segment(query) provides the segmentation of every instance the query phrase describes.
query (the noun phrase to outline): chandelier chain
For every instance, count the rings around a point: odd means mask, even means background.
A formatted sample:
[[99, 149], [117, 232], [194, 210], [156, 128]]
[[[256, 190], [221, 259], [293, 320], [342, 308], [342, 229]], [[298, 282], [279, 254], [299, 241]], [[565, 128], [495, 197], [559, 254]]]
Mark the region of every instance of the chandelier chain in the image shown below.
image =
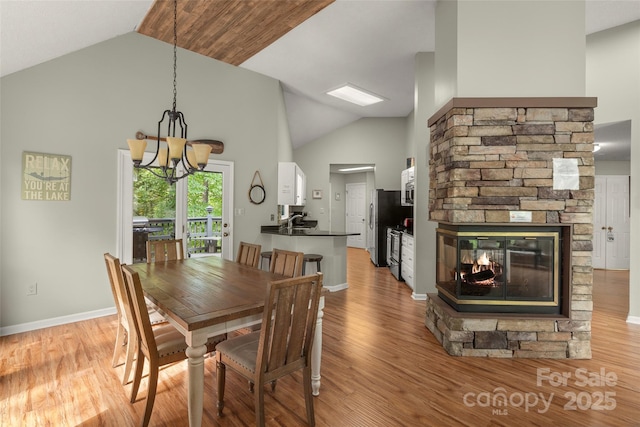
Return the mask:
[[177, 0], [174, 0], [174, 24], [173, 28], [174, 32], [174, 40], [173, 53], [174, 57], [173, 82], [173, 110], [175, 113], [176, 109], [177, 87]]

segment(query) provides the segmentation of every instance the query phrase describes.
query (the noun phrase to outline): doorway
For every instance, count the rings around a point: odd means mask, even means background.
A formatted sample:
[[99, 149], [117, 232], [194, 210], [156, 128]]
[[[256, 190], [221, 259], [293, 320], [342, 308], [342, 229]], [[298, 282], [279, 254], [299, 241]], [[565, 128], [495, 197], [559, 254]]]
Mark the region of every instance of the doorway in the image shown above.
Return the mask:
[[629, 199], [630, 177], [626, 175], [595, 175], [595, 187], [593, 245], [593, 267], [603, 269], [630, 269], [630, 210]]
[[[148, 190], [142, 189], [137, 197], [134, 188], [134, 180], [139, 170], [134, 171], [129, 150], [119, 150], [118, 169], [118, 235], [117, 244], [120, 258], [126, 263], [141, 262], [140, 255], [134, 256], [135, 247], [141, 244], [135, 241], [134, 223], [146, 222], [149, 233], [144, 237], [153, 238], [153, 233], [160, 238], [171, 238], [182, 239], [188, 256], [220, 256], [226, 259], [232, 259], [233, 247], [232, 234], [233, 190], [233, 162], [229, 162], [211, 159], [203, 171], [180, 180], [172, 186], [154, 184], [154, 191], [160, 192], [156, 196], [156, 200], [162, 200], [161, 209], [142, 211], [155, 213], [158, 219], [134, 214], [134, 203], [140, 203], [140, 194], [145, 194]], [[153, 153], [145, 153], [144, 163], [150, 161]]]
[[[330, 189], [329, 208], [330, 212], [329, 223], [329, 229], [335, 231], [350, 231], [347, 216], [347, 209], [354, 209], [354, 223], [350, 226], [360, 228], [355, 224], [361, 215], [362, 221], [362, 230], [357, 232], [361, 233], [357, 238], [362, 240], [362, 242], [348, 238], [347, 245], [369, 249], [368, 241], [372, 238], [371, 233], [367, 225], [369, 220], [368, 216], [371, 190], [375, 188], [375, 164], [351, 164], [329, 164], [329, 179]], [[364, 193], [362, 196], [364, 203], [363, 211], [359, 213], [358, 208], [346, 206], [348, 205], [347, 185], [357, 184], [364, 185]], [[359, 193], [360, 190], [353, 190]]]

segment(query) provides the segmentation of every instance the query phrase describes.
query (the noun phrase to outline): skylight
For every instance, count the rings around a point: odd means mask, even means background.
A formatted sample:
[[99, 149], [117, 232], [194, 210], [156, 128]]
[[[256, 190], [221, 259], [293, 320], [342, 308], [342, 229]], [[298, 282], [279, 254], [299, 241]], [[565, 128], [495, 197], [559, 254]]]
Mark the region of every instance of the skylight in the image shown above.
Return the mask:
[[338, 88], [327, 92], [327, 94], [360, 106], [367, 106], [384, 101], [385, 100], [381, 97], [365, 91], [350, 84], [346, 84]]

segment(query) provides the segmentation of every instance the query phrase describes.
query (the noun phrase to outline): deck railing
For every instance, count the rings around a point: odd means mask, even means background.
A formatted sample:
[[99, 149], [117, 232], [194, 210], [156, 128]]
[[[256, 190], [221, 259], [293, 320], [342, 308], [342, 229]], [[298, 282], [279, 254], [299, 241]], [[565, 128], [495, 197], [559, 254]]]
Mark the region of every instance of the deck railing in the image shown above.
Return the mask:
[[[188, 254], [216, 252], [220, 250], [220, 239], [216, 239], [222, 236], [222, 217], [194, 217], [187, 220], [186, 241]], [[155, 218], [149, 220], [149, 229], [161, 229], [148, 234], [148, 240], [154, 240], [171, 239], [175, 238], [175, 219], [171, 218]]]

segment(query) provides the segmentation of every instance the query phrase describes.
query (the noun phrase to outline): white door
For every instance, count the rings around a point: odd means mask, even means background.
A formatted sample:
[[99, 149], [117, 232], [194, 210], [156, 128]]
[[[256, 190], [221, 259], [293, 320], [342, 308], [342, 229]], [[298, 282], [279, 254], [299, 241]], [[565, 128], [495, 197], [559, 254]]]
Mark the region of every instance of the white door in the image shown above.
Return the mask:
[[[118, 159], [118, 236], [117, 241], [118, 255], [123, 263], [133, 263], [133, 199], [133, 168], [129, 150], [119, 150]], [[226, 259], [232, 259], [233, 255], [232, 227], [233, 197], [233, 163], [210, 159], [204, 173], [222, 174], [222, 205], [217, 211], [220, 228], [219, 255]], [[174, 230], [175, 238], [185, 240], [185, 248], [188, 248], [187, 238], [189, 233], [188, 222], [189, 218], [195, 215], [188, 213], [188, 194], [194, 191], [188, 187], [188, 177], [177, 182], [168, 197], [175, 197], [175, 225]], [[152, 153], [146, 153], [143, 162], [151, 161]]]
[[597, 175], [595, 179], [593, 258], [593, 267], [607, 269], [630, 269], [630, 244], [629, 235], [630, 227], [629, 204], [629, 176], [609, 176]]
[[367, 209], [366, 200], [366, 183], [350, 183], [346, 185], [346, 232], [360, 233], [357, 235], [347, 237], [347, 246], [359, 248], [365, 248], [366, 240], [366, 213]]
[[[233, 163], [210, 159], [205, 169], [177, 182], [176, 200], [177, 212], [176, 223], [182, 225], [182, 234], [178, 238], [185, 240], [185, 247], [190, 248], [192, 252], [191, 256], [221, 256], [226, 259], [232, 259], [233, 246], [230, 220], [233, 216], [232, 184], [233, 170]], [[211, 208], [211, 212], [202, 209], [203, 203], [195, 203], [208, 198], [207, 206]], [[201, 247], [196, 251], [194, 246]], [[222, 194], [217, 194], [220, 190]]]

